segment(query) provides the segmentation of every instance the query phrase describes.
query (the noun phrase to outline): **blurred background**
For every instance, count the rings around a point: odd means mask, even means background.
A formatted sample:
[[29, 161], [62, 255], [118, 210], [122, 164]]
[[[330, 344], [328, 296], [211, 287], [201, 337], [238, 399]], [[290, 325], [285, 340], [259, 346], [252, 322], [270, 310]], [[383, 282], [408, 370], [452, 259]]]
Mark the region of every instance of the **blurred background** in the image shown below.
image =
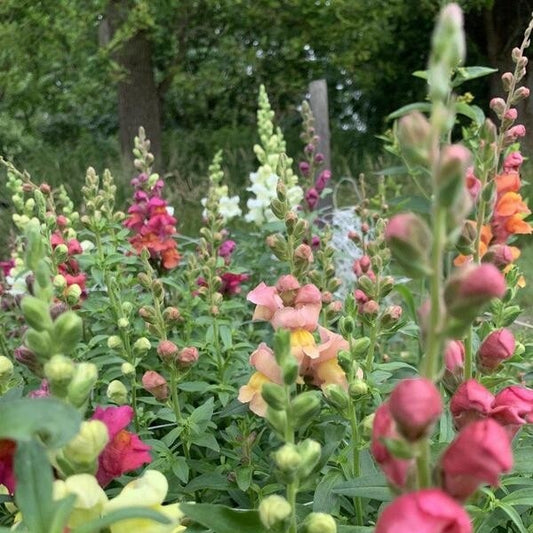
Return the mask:
[[[279, 124], [287, 138], [289, 154], [296, 158], [301, 149], [299, 107], [314, 79], [327, 80], [331, 142], [333, 180], [388, 166], [382, 142], [376, 138], [392, 126], [385, 117], [400, 106], [425, 98], [425, 82], [411, 73], [425, 68], [434, 19], [443, 2], [428, 0], [1, 0], [0, 5], [0, 153], [28, 171], [37, 182], [63, 183], [76, 200], [87, 166], [110, 168], [121, 187], [119, 200], [127, 200], [132, 172], [130, 157], [133, 137], [141, 123], [151, 138], [159, 172], [166, 177], [168, 193], [184, 232], [193, 231], [200, 221], [199, 200], [205, 191], [207, 168], [216, 150], [224, 149], [224, 163], [232, 192], [244, 193], [249, 172], [257, 166], [252, 148], [257, 139], [256, 126], [257, 93], [262, 82], [266, 87]], [[502, 72], [511, 67], [511, 49], [519, 44], [533, 8], [533, 0], [463, 0], [468, 52], [467, 65], [493, 66]], [[499, 74], [469, 82], [460, 88], [475, 95], [474, 103], [488, 111], [488, 100], [501, 92]], [[532, 98], [520, 112], [521, 121], [533, 132]], [[4, 224], [9, 205], [2, 178], [0, 194]], [[533, 150], [533, 135], [527, 136], [522, 146], [526, 156]]]

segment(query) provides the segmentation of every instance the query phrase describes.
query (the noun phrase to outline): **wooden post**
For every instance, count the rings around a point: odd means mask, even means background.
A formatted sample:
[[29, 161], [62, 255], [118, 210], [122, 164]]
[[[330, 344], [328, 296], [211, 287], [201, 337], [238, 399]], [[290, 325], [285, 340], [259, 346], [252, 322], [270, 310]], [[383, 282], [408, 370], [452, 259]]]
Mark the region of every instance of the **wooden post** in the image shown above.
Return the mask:
[[310, 100], [310, 104], [311, 110], [315, 119], [315, 130], [320, 139], [318, 146], [318, 151], [324, 155], [324, 168], [331, 170], [330, 132], [329, 123], [328, 97], [327, 86], [325, 79], [319, 79], [311, 82], [309, 86]]
[[[316, 133], [319, 137], [319, 141], [317, 150], [324, 155], [324, 169], [331, 170], [330, 130], [329, 125], [329, 120], [328, 97], [326, 79], [319, 79], [311, 82], [309, 86], [310, 100], [310, 105], [315, 121], [315, 129]], [[320, 207], [332, 208], [333, 204], [333, 197], [330, 195], [320, 201]]]

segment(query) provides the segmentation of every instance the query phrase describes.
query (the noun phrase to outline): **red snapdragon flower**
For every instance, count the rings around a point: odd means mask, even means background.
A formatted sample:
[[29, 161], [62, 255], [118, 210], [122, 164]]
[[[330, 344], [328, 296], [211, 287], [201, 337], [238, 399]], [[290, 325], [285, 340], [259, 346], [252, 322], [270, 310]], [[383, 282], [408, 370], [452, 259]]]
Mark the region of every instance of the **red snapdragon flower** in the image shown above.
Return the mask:
[[15, 486], [16, 482], [14, 474], [14, 457], [16, 449], [16, 444], [14, 441], [7, 439], [0, 439], [0, 485], [4, 485], [8, 490], [10, 494], [13, 494], [15, 490]]
[[142, 442], [137, 435], [129, 432], [125, 429], [133, 419], [133, 410], [130, 406], [112, 407], [105, 408], [97, 407], [92, 419], [101, 421], [108, 427], [109, 441], [99, 457], [99, 465], [96, 477], [100, 485], [104, 487], [114, 479], [125, 473], [136, 469], [144, 464], [152, 461], [149, 451], [150, 447]]
[[177, 220], [170, 214], [166, 201], [160, 196], [164, 181], [159, 180], [152, 186], [148, 186], [148, 177], [145, 173], [132, 180], [131, 184], [135, 187], [134, 203], [128, 210], [129, 216], [123, 224], [136, 233], [129, 240], [139, 254], [144, 248], [148, 250], [152, 259], [159, 260], [164, 269], [172, 269], [179, 264], [180, 257], [174, 236], [177, 232], [175, 227]]

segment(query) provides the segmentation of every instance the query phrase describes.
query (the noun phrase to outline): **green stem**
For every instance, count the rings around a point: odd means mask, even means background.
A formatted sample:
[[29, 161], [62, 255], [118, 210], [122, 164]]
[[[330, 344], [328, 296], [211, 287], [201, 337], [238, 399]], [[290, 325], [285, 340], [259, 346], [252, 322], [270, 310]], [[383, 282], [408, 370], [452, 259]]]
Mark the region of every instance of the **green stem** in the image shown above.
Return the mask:
[[472, 344], [473, 328], [472, 324], [468, 329], [467, 335], [465, 339], [464, 346], [465, 350], [464, 371], [464, 377], [465, 381], [473, 377], [473, 348]]
[[371, 372], [373, 367], [374, 362], [375, 348], [377, 341], [379, 326], [377, 319], [371, 327], [370, 336], [370, 342], [365, 363], [365, 369], [367, 374]]
[[[359, 451], [360, 441], [360, 436], [358, 426], [356, 407], [354, 403], [350, 402], [349, 412], [350, 416], [351, 435], [352, 447], [353, 477], [356, 478], [360, 477], [360, 455]], [[363, 509], [361, 497], [357, 496], [354, 499], [354, 506], [356, 514], [356, 525], [362, 526], [364, 522], [363, 517]]]
[[[176, 421], [177, 426], [184, 425], [184, 422], [179, 401], [178, 388], [178, 380], [177, 371], [173, 368], [170, 373], [171, 381], [171, 397], [173, 409], [175, 415]], [[190, 460], [190, 454], [187, 441], [182, 440], [182, 443], [184, 454], [187, 460]]]
[[425, 356], [422, 365], [422, 375], [432, 380], [436, 378], [438, 371], [438, 364], [442, 341], [441, 329], [442, 325], [441, 290], [443, 274], [442, 259], [445, 241], [446, 217], [446, 210], [441, 206], [436, 203], [433, 212], [433, 243], [431, 259], [432, 272], [430, 278], [430, 304], [431, 304], [429, 325], [427, 335], [427, 347]]
[[418, 487], [420, 489], [431, 487], [430, 453], [429, 439], [423, 439], [419, 445], [419, 454], [417, 458], [417, 465]]
[[297, 528], [296, 505], [296, 496], [298, 489], [298, 485], [296, 481], [292, 481], [294, 482], [289, 483], [287, 487], [287, 500], [291, 507], [291, 516], [289, 528], [287, 533], [297, 533]]

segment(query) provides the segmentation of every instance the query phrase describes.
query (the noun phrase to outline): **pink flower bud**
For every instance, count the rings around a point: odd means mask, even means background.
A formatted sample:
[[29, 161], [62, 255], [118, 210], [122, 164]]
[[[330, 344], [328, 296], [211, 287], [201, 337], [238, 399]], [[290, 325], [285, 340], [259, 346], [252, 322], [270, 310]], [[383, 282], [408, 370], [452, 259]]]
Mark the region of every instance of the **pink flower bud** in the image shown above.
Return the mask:
[[465, 176], [466, 186], [467, 190], [473, 202], [477, 202], [481, 188], [481, 181], [474, 175], [473, 171], [473, 167], [469, 167], [466, 172], [466, 178]]
[[515, 257], [512, 247], [504, 244], [496, 244], [489, 247], [486, 253], [483, 255], [482, 262], [486, 262], [494, 264], [498, 269], [502, 270], [514, 261]]
[[431, 137], [431, 127], [426, 117], [418, 111], [414, 111], [402, 117], [398, 123], [398, 138], [401, 150], [404, 157], [411, 166], [415, 166], [419, 165], [426, 166], [429, 162], [430, 157], [429, 140]]
[[512, 440], [522, 425], [529, 423], [533, 423], [533, 390], [519, 386], [511, 386], [502, 390], [496, 395], [492, 410], [491, 417], [503, 426]]
[[199, 357], [199, 353], [197, 347], [186, 347], [180, 351], [178, 357], [178, 362], [179, 366], [184, 367], [188, 367], [193, 365], [197, 361]]
[[518, 112], [516, 108], [511, 108], [505, 113], [503, 118], [508, 122], [510, 123], [514, 122], [517, 118], [518, 116]]
[[509, 439], [506, 432], [501, 425], [489, 418], [488, 419], [475, 421], [465, 426], [443, 454], [441, 461], [441, 477], [444, 490], [454, 498], [463, 501], [475, 492], [480, 484], [487, 483], [497, 487], [500, 474], [511, 470], [513, 463], [513, 457]]
[[506, 107], [506, 102], [501, 98], [494, 98], [490, 100], [489, 106], [496, 114], [500, 119]]
[[450, 401], [450, 410], [454, 421], [455, 427], [459, 430], [473, 421], [484, 419], [490, 416], [494, 400], [494, 396], [482, 385], [473, 379], [470, 379], [460, 385]]
[[501, 77], [502, 82], [505, 93], [509, 91], [512, 83], [513, 78], [513, 74], [510, 72], [505, 72]]
[[399, 434], [390, 412], [389, 402], [385, 402], [376, 410], [373, 424], [370, 450], [375, 460], [379, 465], [390, 483], [395, 486], [401, 488], [405, 486], [407, 482], [409, 471], [414, 464], [414, 460], [410, 459], [401, 459], [393, 456], [384, 444], [382, 439], [399, 439]]
[[512, 127], [505, 132], [504, 137], [504, 144], [507, 146], [517, 141], [517, 139], [526, 135], [526, 129], [524, 125], [519, 124]]
[[356, 289], [354, 292], [354, 296], [356, 301], [358, 304], [362, 304], [366, 303], [369, 299], [365, 292], [360, 289]]
[[314, 160], [314, 162], [317, 164], [319, 164], [323, 162], [324, 160], [324, 154], [323, 154], [319, 152], [315, 155]]
[[464, 178], [472, 158], [471, 152], [465, 147], [459, 144], [445, 146], [442, 150], [436, 178], [438, 185], [438, 199], [440, 204], [446, 207], [454, 205], [459, 195], [463, 193], [464, 187]]
[[368, 272], [371, 266], [371, 260], [369, 256], [365, 255], [359, 260], [360, 267], [363, 272], [364, 273]]
[[310, 167], [309, 163], [305, 161], [301, 161], [300, 163], [299, 161], [299, 168], [302, 175], [307, 177], [309, 175]]
[[168, 398], [169, 392], [167, 383], [166, 379], [155, 371], [146, 371], [142, 378], [142, 384], [145, 389], [154, 396], [157, 400], [162, 401], [166, 400]]
[[226, 240], [219, 246], [218, 251], [218, 255], [223, 258], [225, 259], [229, 259], [235, 250], [236, 248], [236, 243], [232, 240]]
[[513, 62], [518, 62], [522, 56], [523, 55], [521, 50], [517, 47], [514, 47], [511, 54]]
[[295, 249], [294, 253], [295, 259], [303, 261], [309, 263], [313, 263], [313, 254], [310, 246], [306, 244], [301, 244]]
[[481, 310], [481, 308], [493, 298], [501, 298], [505, 292], [506, 288], [505, 279], [499, 270], [492, 264], [485, 263], [481, 265], [476, 265], [470, 264], [460, 267], [449, 279], [445, 287], [444, 298], [448, 312], [453, 316], [465, 321], [469, 321], [476, 317]]
[[426, 378], [403, 379], [395, 388], [390, 395], [390, 412], [397, 425], [399, 431], [408, 441], [416, 441], [430, 433], [434, 424], [441, 414], [443, 407], [440, 393], [432, 381]]
[[321, 193], [324, 189], [331, 178], [331, 171], [327, 169], [324, 169], [319, 175], [316, 181], [315, 186], [318, 192]]
[[518, 172], [523, 162], [524, 158], [519, 151], [514, 151], [509, 154], [505, 159], [503, 165], [504, 173]]
[[419, 217], [413, 213], [403, 213], [392, 217], [389, 221], [385, 230], [385, 238], [393, 256], [401, 265], [409, 276], [418, 277], [428, 274], [429, 270], [429, 252], [431, 249], [431, 233], [426, 223]]
[[375, 533], [472, 533], [472, 527], [469, 515], [457, 502], [439, 489], [425, 489], [405, 494], [394, 499], [380, 515], [376, 524]]
[[68, 224], [68, 219], [63, 215], [58, 215], [56, 219], [56, 223], [59, 228], [62, 229], [66, 228]]
[[168, 340], [161, 340], [157, 348], [157, 352], [162, 361], [167, 363], [172, 362], [177, 355], [179, 350], [177, 346], [172, 342]]
[[373, 316], [378, 314], [379, 310], [379, 304], [374, 300], [370, 300], [362, 305], [362, 312], [363, 314]]
[[305, 195], [305, 199], [310, 210], [314, 210], [318, 204], [318, 203], [320, 199], [319, 192], [313, 187], [307, 190]]
[[514, 101], [515, 102], [521, 101], [520, 100], [528, 98], [530, 95], [530, 89], [527, 87], [522, 86], [515, 90], [513, 102]]
[[508, 328], [502, 328], [491, 333], [484, 339], [479, 349], [478, 356], [478, 361], [483, 369], [492, 370], [499, 366], [501, 363], [512, 356], [515, 350], [516, 344], [513, 333]]
[[363, 234], [367, 234], [370, 230], [370, 227], [368, 223], [364, 222], [361, 225], [361, 231]]
[[300, 284], [296, 277], [292, 275], [282, 275], [278, 280], [275, 286], [276, 290], [280, 293], [292, 291], [296, 291], [300, 288]]

